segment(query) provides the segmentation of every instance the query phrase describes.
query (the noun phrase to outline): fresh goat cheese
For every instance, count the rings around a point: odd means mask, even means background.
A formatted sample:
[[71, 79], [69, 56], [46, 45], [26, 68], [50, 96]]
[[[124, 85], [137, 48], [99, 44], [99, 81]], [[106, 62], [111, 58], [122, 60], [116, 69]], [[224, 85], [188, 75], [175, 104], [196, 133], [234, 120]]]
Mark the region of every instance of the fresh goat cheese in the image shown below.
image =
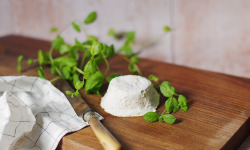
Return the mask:
[[115, 116], [124, 117], [141, 116], [148, 112], [156, 111], [156, 109], [159, 104], [159, 95], [149, 80], [143, 77], [135, 75], [126, 75], [124, 76], [117, 77], [113, 79], [112, 79], [107, 90], [106, 94], [102, 98], [101, 103], [101, 107], [107, 112]]

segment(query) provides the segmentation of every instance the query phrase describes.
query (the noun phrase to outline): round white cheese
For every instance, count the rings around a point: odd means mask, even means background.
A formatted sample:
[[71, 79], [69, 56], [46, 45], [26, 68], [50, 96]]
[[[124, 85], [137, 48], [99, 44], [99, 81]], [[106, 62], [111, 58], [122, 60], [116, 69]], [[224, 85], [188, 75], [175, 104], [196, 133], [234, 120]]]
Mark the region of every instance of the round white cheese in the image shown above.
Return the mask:
[[118, 77], [112, 79], [107, 90], [106, 94], [102, 98], [101, 103], [101, 107], [107, 112], [115, 116], [124, 117], [137, 116], [141, 116], [148, 112], [156, 111], [156, 109], [159, 104], [159, 95], [149, 80], [143, 77], [135, 75], [127, 75]]

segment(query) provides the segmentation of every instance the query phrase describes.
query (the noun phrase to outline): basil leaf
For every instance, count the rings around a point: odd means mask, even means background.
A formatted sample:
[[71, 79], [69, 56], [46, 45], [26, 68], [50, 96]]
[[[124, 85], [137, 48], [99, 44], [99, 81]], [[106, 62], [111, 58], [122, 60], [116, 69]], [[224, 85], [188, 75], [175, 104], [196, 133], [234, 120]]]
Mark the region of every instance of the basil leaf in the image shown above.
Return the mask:
[[61, 46], [61, 45], [65, 44], [64, 39], [60, 36], [59, 35], [53, 40], [52, 40], [51, 44], [54, 49], [58, 51], [59, 51], [59, 50]]
[[109, 46], [106, 52], [106, 56], [107, 58], [112, 56], [116, 53], [115, 52], [113, 44], [110, 46]]
[[56, 72], [57, 68], [55, 65], [51, 65], [51, 69], [50, 70], [51, 74], [53, 74], [53, 75], [57, 74], [57, 70]]
[[43, 58], [47, 57], [45, 55], [46, 52], [42, 51], [43, 50], [39, 50], [38, 53], [38, 62], [41, 66], [45, 61], [44, 62], [45, 59]]
[[72, 77], [73, 79], [73, 85], [77, 85], [76, 84], [79, 80], [79, 74], [76, 73], [72, 75], [74, 76]]
[[179, 107], [180, 106], [186, 106], [187, 105], [187, 101], [186, 97], [180, 94], [178, 98]]
[[171, 113], [173, 111], [174, 107], [173, 101], [173, 97], [171, 97], [167, 99], [165, 103], [165, 107], [167, 111], [167, 113]]
[[78, 32], [81, 32], [81, 29], [79, 25], [78, 25], [74, 22], [72, 22], [72, 25], [74, 29]]
[[127, 45], [126, 45], [122, 46], [122, 48], [118, 51], [125, 51], [125, 55], [127, 56], [131, 56], [133, 54], [133, 50], [132, 50], [131, 46]]
[[113, 44], [110, 46], [105, 45], [107, 44], [103, 44], [103, 50], [102, 48], [103, 54], [104, 54], [106, 58], [113, 56], [115, 53]]
[[91, 53], [89, 51], [85, 51], [84, 56], [84, 58], [90, 58], [91, 57]]
[[100, 53], [103, 47], [102, 43], [100, 43], [97, 41], [93, 41], [90, 51], [92, 56], [94, 56]]
[[82, 87], [83, 89], [84, 81], [85, 80], [81, 81], [79, 79], [79, 82], [78, 80], [74, 86], [75, 86], [75, 89], [80, 90]]
[[148, 80], [158, 83], [159, 78], [153, 75], [149, 75]]
[[72, 95], [71, 96], [72, 99], [74, 97], [74, 93], [70, 91], [66, 91], [64, 92], [68, 95]]
[[135, 65], [136, 64], [130, 63], [128, 67], [129, 71], [132, 72], [137, 72], [137, 69]]
[[57, 66], [64, 66], [64, 65], [69, 67], [73, 67], [77, 66], [77, 62], [74, 58], [67, 56], [64, 56], [60, 57], [56, 57], [58, 58], [54, 59], [53, 64]]
[[103, 84], [103, 81], [105, 81], [105, 76], [99, 71], [96, 72], [96, 73], [92, 75], [86, 80], [85, 89], [85, 90], [87, 94], [90, 93], [98, 93]]
[[49, 53], [42, 50], [39, 50], [38, 53], [38, 63], [41, 65], [45, 65], [50, 64], [50, 62]]
[[59, 48], [58, 52], [61, 54], [65, 54], [65, 53], [70, 51], [71, 50], [71, 46], [70, 45], [62, 44]]
[[109, 82], [113, 79], [117, 77], [121, 76], [121, 74], [118, 74], [114, 73], [116, 74], [112, 74], [108, 77], [107, 81], [108, 79], [108, 83]]
[[94, 11], [95, 12], [91, 12], [84, 21], [85, 24], [89, 24], [95, 21], [97, 17], [97, 13]]
[[102, 44], [102, 51], [105, 53], [107, 51], [108, 47], [108, 45], [103, 43]]
[[148, 122], [154, 122], [158, 120], [161, 115], [159, 113], [153, 112], [149, 112], [145, 114], [144, 113], [143, 118]]
[[31, 65], [33, 64], [33, 58], [29, 58], [27, 62], [30, 66]]
[[127, 32], [126, 34], [126, 38], [127, 38], [123, 45], [120, 49], [119, 52], [125, 51], [125, 55], [127, 56], [131, 56], [133, 54], [132, 47], [131, 46], [135, 43], [134, 39], [135, 41], [135, 32]]
[[111, 36], [115, 37], [116, 35], [116, 33], [114, 29], [112, 28], [111, 27], [108, 31], [108, 35]]
[[21, 63], [18, 63], [17, 66], [17, 68], [16, 68], [18, 72], [21, 72]]
[[171, 30], [170, 27], [166, 26], [164, 26], [163, 29], [164, 32], [169, 32]]
[[62, 70], [61, 70], [64, 78], [68, 80], [68, 78], [69, 80], [71, 76], [70, 73], [70, 68], [66, 66], [62, 67]]
[[173, 124], [174, 123], [176, 119], [173, 115], [169, 114], [165, 114], [167, 115], [163, 115], [163, 119], [166, 123]]
[[70, 91], [66, 91], [64, 92], [68, 95], [72, 95], [74, 93]]
[[184, 112], [188, 110], [188, 106], [181, 106], [182, 111], [184, 111]]
[[84, 68], [84, 77], [87, 79], [93, 74], [97, 72], [99, 69], [96, 63], [94, 58], [92, 57], [87, 63]]
[[23, 55], [19, 55], [17, 59], [17, 71], [20, 72], [21, 72], [21, 62], [23, 58]]
[[80, 97], [81, 97], [81, 95], [78, 90], [74, 93], [75, 96]]
[[178, 98], [178, 104], [184, 112], [188, 110], [187, 100], [186, 97], [180, 94]]
[[136, 63], [140, 62], [140, 59], [136, 56], [132, 56], [130, 59], [131, 64], [132, 63]]
[[23, 55], [19, 55], [17, 59], [17, 62], [20, 63], [22, 61], [23, 57]]
[[88, 35], [87, 39], [88, 37], [88, 41], [98, 41], [98, 38], [97, 37], [92, 35]]
[[58, 32], [58, 29], [54, 27], [50, 29], [50, 33]]
[[159, 88], [159, 85], [157, 84], [153, 84], [153, 86], [155, 89]]
[[125, 50], [125, 55], [127, 56], [131, 56], [133, 53], [133, 51], [131, 47], [129, 46], [127, 46]]
[[72, 49], [72, 51], [71, 49], [69, 53], [70, 57], [71, 57], [75, 59], [77, 61], [79, 58], [79, 54], [77, 50], [76, 49]]
[[101, 63], [104, 59], [101, 55], [97, 55], [99, 56], [95, 57], [95, 61], [97, 65], [98, 64]]
[[162, 94], [166, 97], [170, 97], [174, 95], [175, 93], [176, 95], [175, 91], [175, 88], [172, 86], [171, 85], [168, 81], [164, 81], [160, 86], [160, 90]]
[[38, 69], [38, 75], [40, 78], [44, 78], [45, 80], [45, 77], [44, 72], [42, 67], [40, 66]]
[[179, 106], [176, 98], [174, 96], [172, 99], [173, 107], [173, 111], [174, 113], [178, 111], [179, 111]]
[[127, 32], [125, 35], [127, 39], [126, 38], [125, 45], [131, 45], [135, 43], [135, 32]]
[[174, 97], [170, 97], [170, 99], [169, 97], [165, 103], [165, 107], [168, 113], [174, 112], [174, 113], [178, 111], [179, 111], [179, 106], [176, 98]]
[[120, 33], [114, 32], [116, 31], [112, 28], [111, 27], [108, 31], [108, 35], [111, 36], [116, 39], [120, 39], [124, 37], [124, 33], [122, 32], [118, 32]]
[[82, 51], [84, 51], [86, 49], [84, 45], [85, 44], [80, 43], [77, 39], [76, 37], [75, 39], [75, 43], [74, 47]]

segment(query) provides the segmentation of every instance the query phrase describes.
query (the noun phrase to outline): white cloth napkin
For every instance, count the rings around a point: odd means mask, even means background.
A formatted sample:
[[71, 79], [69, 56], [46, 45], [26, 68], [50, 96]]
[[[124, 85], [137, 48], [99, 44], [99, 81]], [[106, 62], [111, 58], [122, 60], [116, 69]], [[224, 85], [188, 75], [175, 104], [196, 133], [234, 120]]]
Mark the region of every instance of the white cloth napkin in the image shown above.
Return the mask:
[[37, 77], [17, 76], [2, 76], [0, 79], [0, 150], [25, 150], [29, 149], [36, 150], [55, 150], [61, 138], [67, 133], [79, 130], [88, 125], [88, 123], [83, 121], [82, 118], [78, 117], [70, 104], [62, 92], [55, 88], [49, 81]]

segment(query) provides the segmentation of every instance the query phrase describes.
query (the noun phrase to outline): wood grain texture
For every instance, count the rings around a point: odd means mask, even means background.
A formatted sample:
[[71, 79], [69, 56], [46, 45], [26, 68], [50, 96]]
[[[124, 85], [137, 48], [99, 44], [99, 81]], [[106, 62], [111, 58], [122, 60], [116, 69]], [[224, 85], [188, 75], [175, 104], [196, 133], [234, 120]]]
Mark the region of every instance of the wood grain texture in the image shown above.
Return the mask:
[[[177, 119], [176, 123], [173, 125], [159, 122], [151, 123], [146, 122], [142, 117], [127, 117], [121, 118], [113, 116], [105, 112], [99, 105], [101, 97], [96, 95], [88, 95], [81, 91], [87, 103], [95, 110], [105, 117], [102, 122], [107, 129], [120, 141], [125, 150], [130, 149], [134, 150], [143, 149], [234, 149], [238, 147], [245, 138], [249, 135], [250, 127], [250, 79], [235, 77], [207, 71], [194, 69], [150, 60], [142, 59], [139, 65], [142, 70], [142, 73], [146, 76], [153, 74], [159, 77], [161, 81], [168, 80], [176, 89], [177, 93], [183, 94], [187, 97], [190, 108], [187, 112], [180, 111], [173, 114]], [[23, 53], [28, 56], [35, 56], [37, 50], [42, 47], [46, 48], [49, 44], [44, 41], [37, 40], [13, 36], [0, 38], [0, 45], [6, 49], [0, 52], [0, 75], [22, 75], [16, 72], [16, 58], [18, 54]], [[58, 150], [63, 149], [103, 149], [95, 136], [91, 128], [87, 127], [79, 131], [68, 134], [63, 138], [58, 147]], [[126, 68], [128, 64], [121, 60], [118, 55], [108, 60], [111, 65], [111, 73], [115, 73], [119, 72], [125, 74], [129, 73]], [[28, 68], [28, 66], [24, 66], [24, 75], [36, 75], [35, 67]], [[161, 97], [161, 102], [157, 111], [162, 112], [164, 108], [163, 104], [166, 98]], [[107, 83], [102, 90], [104, 94], [107, 87]], [[49, 69], [44, 70], [49, 71]]]

